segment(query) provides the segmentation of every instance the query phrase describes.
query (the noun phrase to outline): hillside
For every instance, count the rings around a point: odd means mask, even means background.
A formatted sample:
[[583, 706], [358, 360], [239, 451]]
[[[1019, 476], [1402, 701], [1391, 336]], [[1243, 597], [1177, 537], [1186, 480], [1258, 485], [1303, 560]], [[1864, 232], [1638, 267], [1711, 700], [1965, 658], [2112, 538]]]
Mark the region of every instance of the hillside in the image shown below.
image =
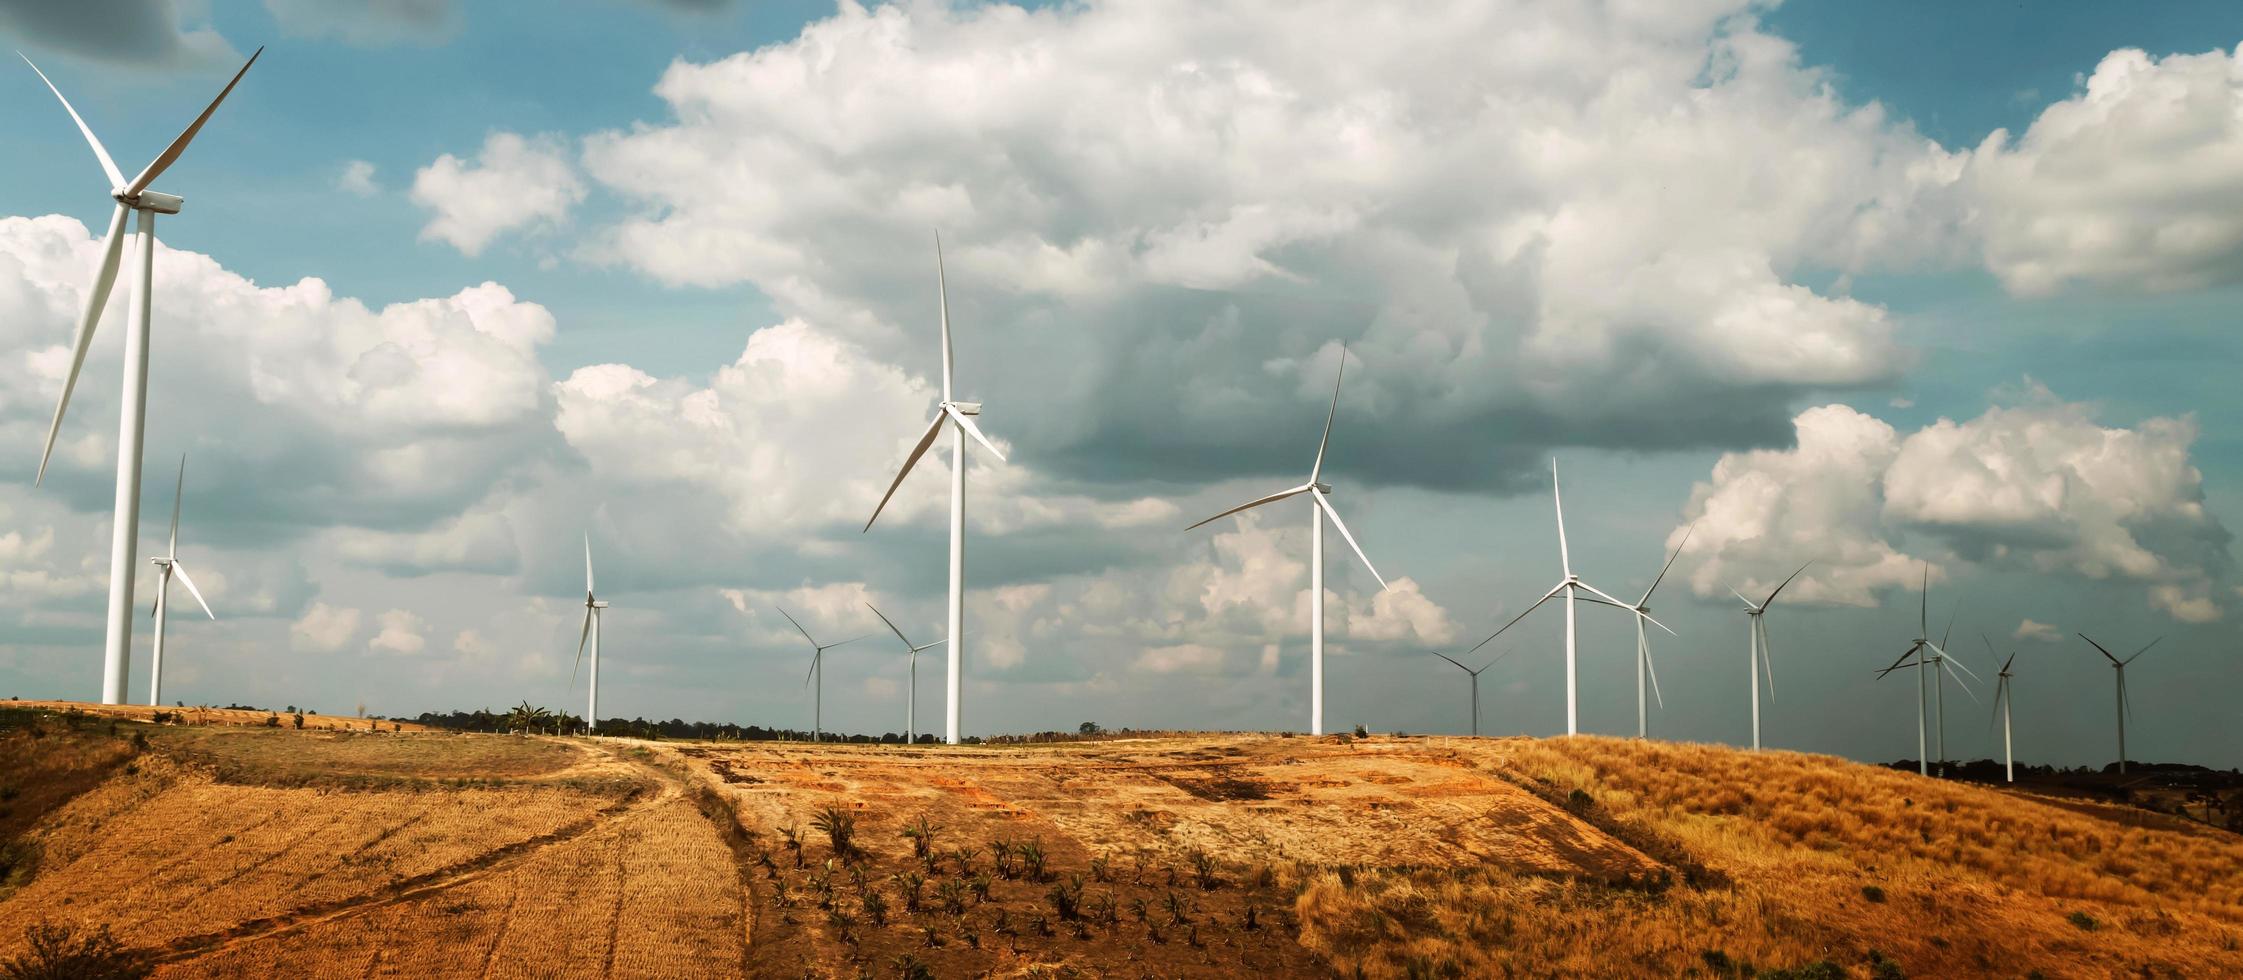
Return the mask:
[[2046, 800], [1811, 756], [1605, 739], [1303, 738], [1240, 735], [984, 748], [657, 742], [121, 723], [0, 711], [0, 961], [25, 954], [27, 927], [107, 925], [162, 976], [524, 976], [1429, 975], [1960, 975], [2243, 974], [2243, 836], [2083, 800]]

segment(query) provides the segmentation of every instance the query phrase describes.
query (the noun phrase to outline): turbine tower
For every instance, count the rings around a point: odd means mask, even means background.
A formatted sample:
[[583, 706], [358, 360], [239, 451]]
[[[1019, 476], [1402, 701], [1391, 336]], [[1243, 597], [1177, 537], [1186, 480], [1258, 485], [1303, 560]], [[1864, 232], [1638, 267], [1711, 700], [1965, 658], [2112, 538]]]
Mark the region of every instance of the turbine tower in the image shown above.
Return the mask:
[[1764, 667], [1770, 700], [1774, 699], [1772, 663], [1764, 618], [1766, 612], [1784, 588], [1810, 565], [1811, 561], [1799, 567], [1761, 602], [1756, 604], [1734, 589], [1732, 591], [1745, 605], [1749, 623], [1748, 676], [1748, 689], [1750, 693], [1752, 747], [1756, 752], [1762, 748], [1760, 728], [1760, 702], [1761, 674]]
[[938, 640], [923, 644], [914, 645], [889, 618], [868, 602], [867, 606], [902, 642], [908, 652], [909, 678], [907, 690], [907, 714], [904, 732], [904, 745], [914, 744], [915, 729], [916, 675], [916, 655], [922, 651], [945, 644], [946, 640]]
[[[2014, 776], [2011, 719], [2010, 682], [2013, 675], [2010, 669], [2016, 655], [2013, 650], [2008, 658], [1999, 661], [1994, 710], [2002, 728], [2004, 755], [2005, 781], [2014, 783]], [[1990, 658], [1997, 657], [1989, 638], [1982, 634], [1982, 639], [1986, 644]]]
[[1936, 723], [1936, 736], [1935, 747], [1939, 756], [1939, 778], [1947, 778], [1950, 757], [1945, 750], [1944, 733], [1944, 685], [1947, 678], [1952, 677], [1964, 693], [1976, 704], [1976, 698], [1961, 675], [1955, 672], [1958, 667], [1975, 679], [1981, 679], [1958, 659], [1949, 657], [1943, 649], [1951, 636], [1955, 612], [1951, 612], [1950, 622], [1940, 644], [1929, 647]]
[[160, 706], [164, 648], [166, 633], [168, 585], [175, 574], [213, 621], [216, 617], [192, 581], [184, 565], [177, 557], [177, 542], [185, 457], [182, 453], [175, 491], [175, 503], [166, 555], [149, 559], [159, 569], [155, 600], [151, 612], [153, 620], [150, 706]]
[[1563, 594], [1566, 615], [1565, 642], [1566, 704], [1567, 735], [1577, 734], [1577, 641], [1575, 603], [1578, 593], [1585, 591], [1593, 597], [1590, 601], [1602, 600], [1604, 604], [1624, 609], [1635, 608], [1586, 583], [1572, 570], [1563, 520], [1562, 499], [1558, 481], [1557, 460], [1552, 459], [1553, 492], [1563, 577], [1559, 583], [1488, 638], [1491, 640], [1522, 620], [1542, 604]]
[[2124, 671], [2129, 664], [2163, 639], [2159, 637], [2124, 659], [2118, 658], [2100, 644], [2082, 634], [2077, 634], [2109, 660], [2116, 673], [2117, 725], [2119, 760], [2119, 775], [2125, 775], [2127, 768], [2127, 754], [2125, 738], [2125, 727], [2130, 708]]
[[813, 742], [822, 741], [822, 654], [827, 650], [863, 639], [863, 635], [834, 643], [821, 645], [789, 614], [782, 608], [775, 607], [797, 629], [813, 648], [813, 655], [809, 670], [806, 674], [805, 685], [814, 688]]
[[585, 552], [587, 583], [587, 591], [584, 602], [585, 612], [576, 665], [572, 665], [570, 687], [572, 691], [576, 668], [583, 663], [587, 642], [590, 650], [589, 697], [587, 713], [587, 731], [597, 735], [597, 719], [600, 625], [601, 613], [609, 604], [596, 598], [591, 550], [587, 533], [585, 540]]
[[[981, 411], [981, 403], [953, 401], [952, 349], [947, 309], [946, 287], [939, 234], [935, 238], [938, 279], [938, 302], [942, 350], [942, 400], [927, 429], [908, 456], [863, 530], [867, 532], [916, 462], [927, 452], [948, 421], [952, 435], [949, 570], [947, 637], [955, 639], [963, 636], [965, 457], [965, 439], [969, 435], [1002, 462], [1007, 459], [972, 421]], [[960, 743], [963, 643], [949, 643], [946, 694], [945, 742], [955, 745]]]
[[92, 149], [109, 183], [115, 208], [103, 240], [102, 254], [76, 327], [72, 357], [47, 435], [34, 485], [42, 482], [66, 409], [87, 356], [95, 329], [120, 270], [127, 215], [136, 213], [134, 275], [129, 303], [125, 342], [102, 693], [103, 704], [124, 704], [128, 685], [150, 333], [156, 214], [179, 214], [184, 198], [150, 189], [150, 185], [173, 164], [262, 52], [261, 47], [192, 123], [135, 177], [128, 181], [88, 125], [37, 66], [31, 66], [60, 101]]
[[[1471, 706], [1471, 734], [1475, 737], [1480, 736], [1479, 723], [1480, 712], [1477, 683], [1481, 674], [1505, 657], [1510, 652], [1508, 648], [1477, 669], [1470, 668], [1461, 662], [1437, 651], [1431, 651], [1436, 655], [1465, 671], [1470, 678]], [[1480, 647], [1476, 645], [1472, 651], [1467, 651], [1468, 656]]]
[[1346, 360], [1346, 351], [1343, 345], [1332, 401], [1309, 479], [1306, 483], [1247, 502], [1189, 526], [1188, 531], [1239, 512], [1305, 494], [1310, 497], [1311, 640], [1311, 736], [1324, 734], [1324, 522], [1327, 517], [1384, 590], [1388, 587], [1355, 540], [1329, 500], [1332, 488], [1321, 480], [1321, 468], [1329, 441]]

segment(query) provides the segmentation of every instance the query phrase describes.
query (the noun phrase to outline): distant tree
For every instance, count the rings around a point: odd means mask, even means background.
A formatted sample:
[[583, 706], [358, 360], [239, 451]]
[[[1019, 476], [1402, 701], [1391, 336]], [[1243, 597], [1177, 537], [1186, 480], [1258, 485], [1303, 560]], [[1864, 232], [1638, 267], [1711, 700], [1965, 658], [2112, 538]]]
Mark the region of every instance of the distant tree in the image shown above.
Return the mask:
[[1080, 724], [1079, 729], [1080, 735], [1089, 736], [1100, 734], [1103, 730], [1096, 722], [1087, 721]]
[[525, 699], [505, 716], [505, 727], [511, 731], [525, 731], [542, 730], [553, 722], [554, 716], [549, 710], [529, 704]]

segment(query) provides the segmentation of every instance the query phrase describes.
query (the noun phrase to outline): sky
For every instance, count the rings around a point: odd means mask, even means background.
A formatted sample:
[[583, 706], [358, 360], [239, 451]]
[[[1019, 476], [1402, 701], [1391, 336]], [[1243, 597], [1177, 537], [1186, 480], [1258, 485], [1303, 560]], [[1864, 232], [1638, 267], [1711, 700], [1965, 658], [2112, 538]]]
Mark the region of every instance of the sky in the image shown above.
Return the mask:
[[[868, 600], [923, 644], [943, 631], [947, 458], [927, 457], [868, 532], [863, 525], [940, 397], [933, 236], [943, 238], [960, 392], [1010, 459], [969, 456], [966, 733], [1107, 727], [1305, 729], [1308, 711], [1308, 514], [1298, 499], [1187, 531], [1189, 523], [1304, 479], [1344, 359], [1325, 479], [1386, 590], [1333, 535], [1327, 565], [1328, 722], [1421, 733], [1469, 729], [1464, 654], [1559, 580], [1551, 460], [1563, 479], [1571, 560], [1586, 582], [1634, 601], [1675, 555], [1652, 600], [1659, 737], [1746, 742], [1746, 620], [1732, 588], [1758, 599], [1805, 564], [1768, 616], [1774, 682], [1761, 703], [1767, 744], [1882, 761], [1916, 754], [1913, 677], [1873, 678], [1928, 626], [1978, 678], [1946, 693], [1950, 756], [1989, 757], [1990, 656], [2013, 653], [2016, 751], [2029, 762], [2100, 765], [2114, 757], [2113, 677], [2080, 631], [2123, 653], [2159, 641], [2129, 672], [2133, 758], [2243, 766], [2231, 519], [2243, 511], [2243, 340], [2233, 327], [2243, 256], [2243, 8], [2166, 4], [2153, 19], [2107, 5], [1432, 2], [1399, 6], [1314, 2], [977, 4], [578, 0], [523, 4], [0, 0], [0, 34], [49, 73], [130, 173], [168, 141], [259, 46], [265, 53], [158, 188], [188, 202], [160, 224], [140, 554], [161, 545], [179, 459], [186, 457], [180, 553], [218, 619], [171, 614], [164, 699], [410, 714], [530, 702], [580, 711], [581, 549], [589, 536], [605, 601], [601, 714], [807, 727], [807, 648], [778, 607], [830, 641], [823, 721], [830, 730], [900, 731], [907, 661]], [[109, 206], [99, 168], [56, 101], [27, 67], [0, 94], [11, 137], [0, 172], [0, 695], [98, 696], [125, 289], [110, 304], [42, 486], [32, 481]], [[1553, 603], [1481, 648], [1483, 732], [1563, 732], [1562, 617]], [[1579, 610], [1582, 730], [1634, 733], [1634, 625], [1610, 608]], [[920, 664], [920, 718], [940, 718], [940, 660]], [[149, 648], [141, 621], [130, 690], [145, 697]]]

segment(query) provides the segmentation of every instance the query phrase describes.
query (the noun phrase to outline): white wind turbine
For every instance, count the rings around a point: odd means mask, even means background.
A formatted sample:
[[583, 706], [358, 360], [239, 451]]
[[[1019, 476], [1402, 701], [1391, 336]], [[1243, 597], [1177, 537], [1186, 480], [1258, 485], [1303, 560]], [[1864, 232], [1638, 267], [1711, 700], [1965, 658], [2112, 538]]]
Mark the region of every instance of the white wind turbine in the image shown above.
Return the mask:
[[1638, 603], [1631, 607], [1623, 607], [1634, 613], [1636, 621], [1637, 649], [1638, 739], [1648, 738], [1646, 683], [1648, 677], [1650, 693], [1663, 710], [1663, 696], [1659, 693], [1655, 669], [1650, 654], [1646, 622], [1657, 626], [1675, 636], [1673, 630], [1650, 615], [1649, 599], [1659, 585], [1694, 531], [1694, 524], [1689, 528]]
[[[1941, 643], [1935, 644], [1928, 639], [1928, 561], [1924, 568], [1920, 602], [1919, 637], [1895, 662], [1875, 675], [1880, 679], [1898, 669], [1911, 666], [1917, 668], [1919, 683], [1918, 699], [1919, 775], [1930, 775], [1927, 735], [1928, 722], [1925, 711], [1926, 698], [1930, 696], [1928, 674], [1935, 678], [1932, 668], [1936, 665], [1944, 666], [1943, 646], [1951, 635], [1953, 613]], [[1940, 751], [1944, 776], [1943, 711], [1942, 705]]]
[[2119, 775], [2125, 775], [2128, 761], [2125, 740], [2125, 724], [2130, 711], [2130, 699], [2128, 698], [2124, 671], [2129, 664], [2163, 639], [2159, 637], [2124, 659], [2118, 658], [2100, 644], [2081, 633], [2080, 637], [2108, 659], [2116, 672], [2116, 687], [2119, 761]]
[[1811, 562], [1804, 564], [1774, 590], [1765, 600], [1756, 604], [1734, 589], [1731, 590], [1745, 605], [1749, 623], [1748, 684], [1751, 697], [1751, 725], [1752, 747], [1756, 752], [1762, 748], [1760, 728], [1760, 693], [1762, 668], [1766, 669], [1769, 698], [1774, 699], [1772, 663], [1764, 620], [1765, 613], [1785, 587], [1809, 566]]
[[[2005, 781], [2014, 783], [2011, 717], [2010, 682], [2013, 675], [2010, 669], [2016, 655], [2013, 650], [2008, 658], [1999, 660], [1994, 710], [2001, 724], [2004, 748]], [[1986, 644], [1990, 658], [1998, 657], [1989, 639], [1982, 633], [1982, 639]]]
[[1565, 612], [1565, 660], [1567, 735], [1577, 734], [1577, 640], [1575, 603], [1578, 593], [1585, 591], [1593, 597], [1589, 601], [1602, 600], [1604, 604], [1624, 609], [1635, 608], [1586, 583], [1572, 570], [1563, 520], [1562, 499], [1558, 481], [1557, 460], [1552, 459], [1553, 492], [1563, 577], [1559, 583], [1489, 638], [1491, 640], [1519, 622], [1545, 602], [1563, 595]]
[[182, 453], [175, 491], [175, 503], [166, 555], [149, 559], [159, 569], [155, 600], [151, 612], [153, 620], [150, 706], [160, 706], [164, 648], [166, 633], [168, 585], [175, 574], [212, 620], [216, 618], [176, 554], [185, 458]]
[[[1465, 671], [1470, 679], [1471, 705], [1471, 734], [1475, 737], [1479, 736], [1479, 701], [1477, 683], [1481, 673], [1493, 666], [1509, 653], [1511, 649], [1505, 649], [1487, 662], [1477, 669], [1470, 668], [1461, 662], [1437, 651], [1432, 651], [1436, 655]], [[1467, 657], [1486, 643], [1484, 642], [1466, 653]]]
[[[926, 453], [947, 423], [952, 431], [949, 572], [947, 636], [955, 639], [963, 636], [965, 457], [965, 438], [969, 435], [1002, 462], [1007, 458], [980, 430], [972, 418], [980, 413], [981, 403], [953, 401], [952, 343], [948, 321], [946, 287], [939, 235], [935, 239], [938, 274], [938, 301], [942, 348], [942, 400], [925, 433], [913, 448], [863, 530], [868, 531], [913, 466]], [[946, 694], [945, 742], [955, 745], [960, 743], [963, 642], [949, 643]]]
[[[601, 613], [610, 604], [596, 598], [591, 550], [587, 533], [585, 540], [585, 552], [587, 583], [587, 591], [584, 602], [585, 612], [576, 665], [582, 664], [588, 642], [591, 655], [589, 682], [589, 699], [586, 719], [588, 732], [597, 734], [597, 719], [600, 625]], [[570, 686], [572, 691], [576, 666], [572, 666]]]
[[814, 688], [813, 742], [822, 741], [822, 666], [823, 654], [827, 650], [863, 639], [863, 635], [833, 643], [821, 645], [789, 614], [782, 608], [775, 607], [799, 631], [814, 650], [809, 670], [806, 674], [805, 685]]
[[1346, 351], [1343, 345], [1332, 401], [1309, 479], [1306, 483], [1247, 502], [1189, 526], [1188, 531], [1233, 514], [1307, 493], [1312, 501], [1310, 546], [1311, 596], [1311, 735], [1323, 735], [1324, 647], [1324, 521], [1327, 517], [1385, 590], [1388, 586], [1356, 542], [1328, 498], [1332, 487], [1320, 481], [1321, 467], [1328, 444], [1346, 359]]
[[104, 238], [101, 257], [76, 328], [72, 357], [45, 443], [34, 485], [42, 482], [63, 418], [121, 263], [127, 214], [137, 213], [135, 267], [126, 329], [102, 695], [103, 704], [124, 704], [128, 685], [151, 313], [155, 215], [180, 213], [184, 198], [148, 189], [150, 185], [172, 165], [258, 57], [261, 47], [196, 119], [135, 177], [127, 181], [101, 142], [44, 73], [31, 66], [62, 103], [95, 154], [111, 188], [109, 196], [117, 203]]
[[906, 725], [904, 731], [904, 744], [909, 745], [914, 744], [915, 730], [916, 677], [916, 657], [919, 652], [942, 645], [948, 640], [938, 640], [923, 644], [914, 645], [891, 620], [868, 602], [866, 604], [897, 637], [908, 651], [909, 672]]

